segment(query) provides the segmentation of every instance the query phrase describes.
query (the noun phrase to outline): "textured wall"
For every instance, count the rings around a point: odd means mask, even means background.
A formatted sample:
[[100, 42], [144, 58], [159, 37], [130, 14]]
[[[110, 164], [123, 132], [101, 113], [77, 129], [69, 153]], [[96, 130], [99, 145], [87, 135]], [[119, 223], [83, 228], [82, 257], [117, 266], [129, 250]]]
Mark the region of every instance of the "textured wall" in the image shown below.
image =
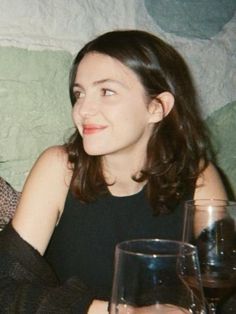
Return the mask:
[[21, 189], [25, 177], [37, 156], [47, 146], [63, 142], [64, 137], [68, 135], [72, 127], [67, 87], [68, 83], [68, 72], [73, 56], [85, 42], [104, 31], [120, 28], [137, 28], [152, 31], [172, 44], [185, 56], [193, 71], [201, 102], [202, 111], [211, 129], [218, 160], [220, 166], [228, 178], [232, 187], [236, 192], [236, 175], [235, 170], [236, 148], [234, 129], [236, 125], [235, 119], [236, 81], [235, 73], [236, 53], [236, 0], [222, 0], [197, 1], [181, 0], [86, 0], [17, 0], [0, 0], [0, 115], [0, 174], [17, 188]]
[[66, 52], [56, 51], [30, 51], [25, 49], [1, 47], [0, 50], [0, 105], [1, 114], [0, 135], [0, 161], [5, 162], [0, 164], [0, 174], [11, 182], [20, 187], [24, 178], [32, 164], [42, 150], [46, 147], [63, 141], [67, 129], [71, 128], [70, 107], [67, 87], [68, 83], [68, 69], [72, 60], [72, 55]]

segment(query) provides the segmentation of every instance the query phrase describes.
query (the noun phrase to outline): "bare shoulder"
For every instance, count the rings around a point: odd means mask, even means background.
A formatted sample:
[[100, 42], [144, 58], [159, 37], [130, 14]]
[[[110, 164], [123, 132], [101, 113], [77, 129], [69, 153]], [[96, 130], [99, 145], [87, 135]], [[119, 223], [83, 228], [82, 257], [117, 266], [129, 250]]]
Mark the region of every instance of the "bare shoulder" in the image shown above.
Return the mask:
[[64, 146], [60, 145], [56, 146], [52, 146], [44, 150], [40, 155], [37, 161], [47, 162], [51, 163], [52, 162], [54, 163], [52, 164], [56, 166], [58, 165], [66, 167], [68, 166], [68, 156]]
[[[68, 162], [68, 156], [63, 146], [52, 146], [43, 151], [38, 158], [35, 163], [31, 170], [29, 177], [29, 178], [35, 173], [40, 177], [46, 176], [48, 180], [49, 179], [51, 174], [53, 176], [57, 176], [64, 175], [67, 183], [69, 183], [72, 172], [71, 168]], [[47, 175], [45, 176], [45, 171]]]
[[55, 145], [57, 146], [53, 146], [49, 147], [42, 152], [41, 156], [50, 156], [58, 158], [59, 160], [63, 160], [67, 159], [67, 154], [65, 149], [63, 145]]
[[196, 187], [194, 197], [194, 199], [207, 199], [211, 198], [220, 199], [227, 199], [227, 195], [222, 181], [219, 172], [215, 166], [211, 163], [209, 163], [209, 164], [203, 172], [199, 177], [196, 183]]

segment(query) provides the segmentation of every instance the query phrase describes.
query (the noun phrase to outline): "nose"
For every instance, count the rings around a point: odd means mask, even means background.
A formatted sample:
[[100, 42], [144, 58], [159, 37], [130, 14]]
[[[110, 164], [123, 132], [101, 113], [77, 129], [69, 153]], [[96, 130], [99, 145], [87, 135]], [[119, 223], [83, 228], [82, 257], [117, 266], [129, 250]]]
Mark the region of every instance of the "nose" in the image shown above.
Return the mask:
[[82, 118], [86, 118], [92, 116], [96, 114], [98, 110], [98, 107], [95, 100], [90, 97], [86, 96], [79, 100], [78, 104], [75, 104], [75, 108], [74, 109], [78, 115]]

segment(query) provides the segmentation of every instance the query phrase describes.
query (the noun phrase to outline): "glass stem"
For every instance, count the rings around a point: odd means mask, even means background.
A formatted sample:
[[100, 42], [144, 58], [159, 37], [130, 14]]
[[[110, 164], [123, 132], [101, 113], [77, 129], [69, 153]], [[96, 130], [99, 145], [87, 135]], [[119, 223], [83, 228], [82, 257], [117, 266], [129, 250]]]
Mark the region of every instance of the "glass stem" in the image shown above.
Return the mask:
[[216, 303], [212, 302], [209, 302], [208, 305], [208, 313], [211, 314], [217, 314], [217, 308]]

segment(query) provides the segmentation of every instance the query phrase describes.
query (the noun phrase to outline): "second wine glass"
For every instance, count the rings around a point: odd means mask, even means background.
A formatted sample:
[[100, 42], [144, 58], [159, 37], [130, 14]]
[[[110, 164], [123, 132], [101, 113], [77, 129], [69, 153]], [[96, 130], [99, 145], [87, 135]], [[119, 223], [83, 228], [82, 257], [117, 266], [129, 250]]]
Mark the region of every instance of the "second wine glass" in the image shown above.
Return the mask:
[[[183, 236], [184, 241], [192, 243], [197, 247], [200, 265], [202, 281], [204, 292], [208, 305], [209, 314], [222, 313], [222, 310], [218, 309], [220, 304], [223, 305], [232, 295], [236, 294], [236, 203], [224, 200], [206, 200], [194, 200], [186, 202], [186, 211]], [[235, 313], [235, 308], [227, 309], [226, 314]]]

